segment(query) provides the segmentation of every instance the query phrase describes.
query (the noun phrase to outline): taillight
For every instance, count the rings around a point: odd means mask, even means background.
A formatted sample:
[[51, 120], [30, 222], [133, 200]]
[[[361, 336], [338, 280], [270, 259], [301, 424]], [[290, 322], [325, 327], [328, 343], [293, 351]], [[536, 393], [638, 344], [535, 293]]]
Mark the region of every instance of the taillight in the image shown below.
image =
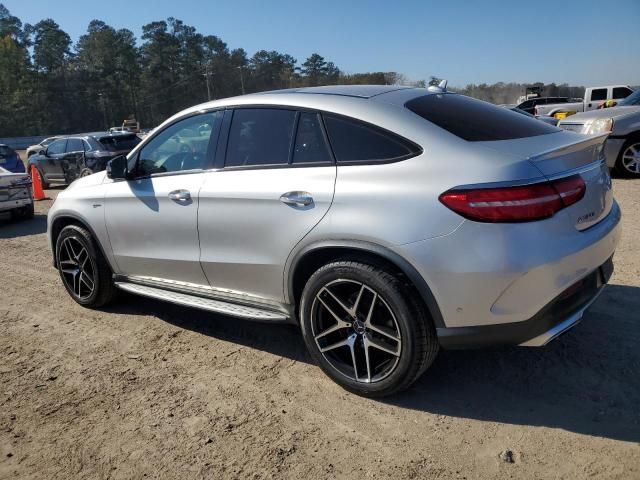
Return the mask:
[[579, 174], [553, 181], [520, 186], [491, 188], [452, 189], [440, 195], [439, 200], [450, 209], [468, 219], [481, 222], [523, 222], [544, 219], [552, 216], [557, 212], [579, 201], [584, 195], [586, 188], [584, 181]]

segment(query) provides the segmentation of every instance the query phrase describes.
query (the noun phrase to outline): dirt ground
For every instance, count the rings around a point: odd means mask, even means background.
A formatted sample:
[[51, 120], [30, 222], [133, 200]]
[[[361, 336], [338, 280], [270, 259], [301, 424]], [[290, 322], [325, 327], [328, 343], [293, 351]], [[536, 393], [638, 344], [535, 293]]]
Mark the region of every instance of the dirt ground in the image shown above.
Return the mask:
[[[494, 478], [605, 478], [628, 479], [640, 477], [640, 181], [614, 180], [614, 189], [623, 211], [624, 235], [615, 258], [616, 271], [610, 284], [579, 326], [545, 348], [442, 352], [430, 370], [408, 392], [383, 401], [366, 400], [343, 391], [310, 363], [297, 328], [248, 323], [124, 294], [117, 303], [101, 311], [86, 310], [70, 300], [51, 264], [45, 235], [48, 201], [38, 202], [35, 220], [19, 223], [0, 221], [0, 479], [276, 478], [483, 479]], [[511, 449], [513, 462], [501, 460], [500, 453]]]

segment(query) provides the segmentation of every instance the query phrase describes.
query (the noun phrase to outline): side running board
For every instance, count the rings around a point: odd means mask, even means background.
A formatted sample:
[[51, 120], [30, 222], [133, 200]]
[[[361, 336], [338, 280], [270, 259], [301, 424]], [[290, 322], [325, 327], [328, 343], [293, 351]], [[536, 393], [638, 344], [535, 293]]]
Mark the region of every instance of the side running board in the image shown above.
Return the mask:
[[244, 305], [240, 305], [213, 299], [190, 295], [148, 286], [125, 282], [115, 282], [116, 286], [121, 289], [135, 294], [166, 301], [177, 304], [209, 311], [231, 316], [260, 321], [277, 322], [285, 322], [288, 320], [286, 315], [282, 313]]

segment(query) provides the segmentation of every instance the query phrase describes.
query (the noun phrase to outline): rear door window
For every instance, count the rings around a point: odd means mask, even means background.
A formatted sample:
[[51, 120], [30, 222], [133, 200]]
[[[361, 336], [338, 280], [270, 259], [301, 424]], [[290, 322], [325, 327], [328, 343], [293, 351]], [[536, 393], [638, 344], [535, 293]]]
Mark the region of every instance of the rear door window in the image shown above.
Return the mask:
[[602, 88], [600, 89], [593, 89], [591, 95], [591, 101], [597, 101], [606, 100], [607, 98], [607, 90], [606, 88]]
[[484, 141], [507, 140], [556, 133], [559, 129], [536, 119], [478, 100], [458, 94], [432, 94], [415, 98], [406, 103], [407, 108], [426, 120], [467, 141]]
[[420, 149], [404, 139], [392, 133], [370, 124], [364, 123], [354, 119], [328, 114], [323, 114], [324, 120], [331, 145], [338, 163], [365, 162], [382, 162], [399, 160], [419, 153]]
[[67, 153], [74, 152], [83, 152], [84, 150], [83, 146], [82, 141], [81, 139], [73, 138], [69, 139], [68, 139], [67, 143], [66, 150]]
[[319, 113], [310, 113], [304, 112], [300, 114], [297, 128], [296, 139], [293, 158], [293, 164], [332, 163], [333, 159], [322, 128], [322, 121]]
[[225, 163], [225, 167], [243, 167], [288, 164], [290, 156], [296, 116], [296, 112], [292, 110], [261, 108], [243, 108], [234, 111], [229, 133]]
[[617, 87], [613, 89], [612, 99], [622, 99], [627, 97], [633, 93], [633, 91], [628, 88], [624, 87]]

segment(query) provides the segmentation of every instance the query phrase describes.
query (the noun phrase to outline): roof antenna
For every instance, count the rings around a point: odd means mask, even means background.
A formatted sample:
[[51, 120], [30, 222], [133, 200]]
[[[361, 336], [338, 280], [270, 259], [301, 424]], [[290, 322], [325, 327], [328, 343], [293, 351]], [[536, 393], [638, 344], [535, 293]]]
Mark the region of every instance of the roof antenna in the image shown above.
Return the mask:
[[436, 87], [436, 85], [432, 85], [428, 87], [428, 91], [436, 93], [446, 93], [447, 91], [447, 85], [448, 81], [446, 79], [442, 79]]

